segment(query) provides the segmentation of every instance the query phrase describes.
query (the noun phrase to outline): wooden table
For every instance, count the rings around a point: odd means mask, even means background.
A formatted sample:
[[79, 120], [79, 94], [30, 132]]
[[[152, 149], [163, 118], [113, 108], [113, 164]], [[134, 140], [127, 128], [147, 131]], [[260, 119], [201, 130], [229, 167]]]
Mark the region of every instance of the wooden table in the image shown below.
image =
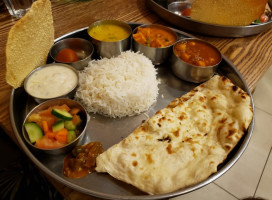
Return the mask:
[[[155, 23], [167, 25], [163, 20], [159, 18], [146, 7], [145, 0], [110, 0], [75, 1], [69, 0], [52, 0], [52, 7], [55, 31], [55, 38], [80, 28], [86, 27], [95, 21], [102, 19], [116, 19], [128, 22]], [[257, 35], [243, 38], [220, 38], [196, 35], [196, 36], [206, 40], [219, 48], [222, 53], [233, 62], [242, 74], [247, 82], [252, 92], [258, 82], [258, 81], [272, 64], [272, 29]], [[18, 20], [11, 17], [6, 9], [2, 5], [0, 15], [0, 78], [0, 127], [17, 143], [16, 139], [11, 126], [9, 114], [9, 106], [10, 96], [12, 88], [5, 82], [5, 46], [8, 33], [11, 27]], [[66, 199], [90, 199], [90, 197], [73, 190], [53, 180], [49, 176], [48, 178]]]

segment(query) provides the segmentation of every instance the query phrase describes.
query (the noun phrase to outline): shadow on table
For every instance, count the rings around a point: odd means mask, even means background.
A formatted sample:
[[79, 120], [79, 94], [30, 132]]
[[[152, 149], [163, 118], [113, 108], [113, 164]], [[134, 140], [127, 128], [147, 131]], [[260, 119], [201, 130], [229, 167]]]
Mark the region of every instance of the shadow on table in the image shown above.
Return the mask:
[[4, 132], [1, 128], [0, 130], [0, 199], [17, 200], [21, 199], [42, 200], [62, 200], [64, 199], [61, 195], [47, 180], [39, 171], [36, 167], [23, 153]]

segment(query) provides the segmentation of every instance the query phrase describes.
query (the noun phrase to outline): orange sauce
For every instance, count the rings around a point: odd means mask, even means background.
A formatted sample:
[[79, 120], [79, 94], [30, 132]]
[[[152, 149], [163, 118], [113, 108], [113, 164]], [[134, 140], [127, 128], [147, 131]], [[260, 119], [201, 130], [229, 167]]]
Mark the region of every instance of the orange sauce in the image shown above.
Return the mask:
[[206, 67], [204, 66], [211, 66], [215, 65], [219, 63], [221, 59], [221, 56], [219, 52], [215, 49], [209, 45], [201, 41], [195, 40], [189, 41], [191, 40], [187, 41], [183, 41], [174, 46], [174, 52], [176, 56], [177, 56], [185, 62], [193, 65]]
[[137, 30], [137, 33], [133, 34], [133, 37], [137, 42], [146, 46], [160, 48], [169, 46], [175, 43], [176, 41], [176, 36], [170, 32], [164, 29], [156, 27], [146, 27], [142, 28], [140, 26]]

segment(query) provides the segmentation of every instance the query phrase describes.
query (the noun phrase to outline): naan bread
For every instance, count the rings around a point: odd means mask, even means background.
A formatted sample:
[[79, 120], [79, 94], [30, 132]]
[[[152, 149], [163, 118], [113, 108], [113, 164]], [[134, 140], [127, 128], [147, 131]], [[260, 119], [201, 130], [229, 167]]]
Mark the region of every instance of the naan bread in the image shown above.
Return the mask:
[[17, 88], [21, 86], [25, 78], [31, 71], [37, 67], [45, 64], [47, 59], [48, 53], [51, 47], [54, 43], [54, 30], [52, 13], [51, 8], [51, 2], [48, 0], [36, 0], [32, 5], [28, 12], [12, 27], [9, 33], [7, 42], [6, 47], [6, 80], [12, 87]]
[[227, 156], [241, 138], [246, 131], [253, 117], [253, 112], [249, 95], [225, 77], [216, 75], [213, 78], [195, 88], [183, 96], [172, 101], [167, 107], [160, 110], [152, 117], [146, 121], [131, 134], [121, 142], [113, 146], [97, 157], [96, 172], [106, 172], [117, 179], [133, 185], [141, 190], [150, 194], [159, 194], [172, 192], [178, 189], [201, 182], [217, 171], [217, 166], [225, 160]]

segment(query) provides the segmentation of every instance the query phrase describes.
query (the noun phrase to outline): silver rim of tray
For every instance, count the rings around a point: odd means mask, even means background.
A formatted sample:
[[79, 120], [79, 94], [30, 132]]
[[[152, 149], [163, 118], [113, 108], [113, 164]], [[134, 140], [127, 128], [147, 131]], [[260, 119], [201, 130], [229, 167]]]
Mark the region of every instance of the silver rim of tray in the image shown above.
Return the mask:
[[[54, 179], [73, 189], [86, 194], [106, 199], [136, 199], [134, 200], [143, 199], [147, 199], [151, 200], [156, 199], [162, 199], [171, 198], [191, 192], [204, 186], [214, 181], [221, 176], [231, 168], [241, 156], [245, 150], [249, 142], [253, 132], [254, 124], [254, 117], [246, 133], [242, 139], [240, 146], [237, 145], [235, 154], [231, 156], [227, 163], [224, 162], [224, 166], [220, 167], [217, 173], [213, 174], [207, 179], [199, 183], [177, 191], [165, 194], [157, 195], [114, 195], [112, 194], [99, 192], [82, 187], [74, 183], [69, 182], [66, 178], [58, 175], [52, 171], [39, 161], [23, 140], [22, 136], [21, 129], [18, 129], [15, 121], [18, 120], [18, 115], [16, 115], [16, 108], [23, 105], [14, 104], [15, 98], [16, 93], [24, 93], [23, 88], [17, 88], [12, 90], [10, 101], [10, 115], [12, 127], [14, 131], [20, 146], [26, 154], [37, 166], [40, 169], [45, 173], [50, 176]], [[223, 59], [230, 67], [230, 68], [236, 75], [239, 79], [238, 81], [242, 84], [243, 88], [251, 97], [251, 103], [253, 110], [253, 116], [255, 116], [254, 105], [252, 95], [245, 80], [244, 79], [241, 74], [227, 58], [223, 55]], [[55, 42], [68, 36], [72, 34], [87, 30], [88, 27], [84, 27], [86, 28], [79, 29], [72, 32], [64, 35], [56, 39]], [[182, 35], [186, 37], [194, 37], [191, 35], [175, 29], [173, 30]], [[127, 23], [135, 26], [143, 25], [139, 23]]]

